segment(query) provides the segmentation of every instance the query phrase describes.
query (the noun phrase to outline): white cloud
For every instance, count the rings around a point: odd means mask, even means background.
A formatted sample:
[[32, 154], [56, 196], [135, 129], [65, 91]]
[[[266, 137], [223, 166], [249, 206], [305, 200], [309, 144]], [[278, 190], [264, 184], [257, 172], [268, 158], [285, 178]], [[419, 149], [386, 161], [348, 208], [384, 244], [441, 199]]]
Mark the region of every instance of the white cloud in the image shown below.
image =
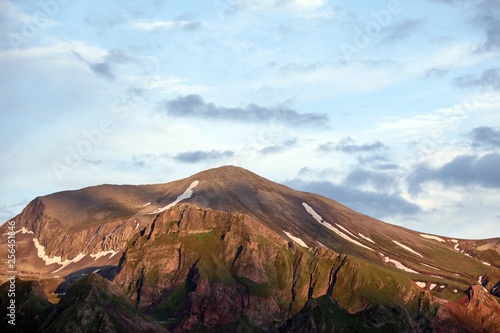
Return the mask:
[[185, 21], [155, 21], [140, 20], [132, 22], [127, 26], [134, 29], [149, 31], [157, 29], [163, 29], [167, 30], [179, 28], [187, 28], [193, 25], [193, 22]]

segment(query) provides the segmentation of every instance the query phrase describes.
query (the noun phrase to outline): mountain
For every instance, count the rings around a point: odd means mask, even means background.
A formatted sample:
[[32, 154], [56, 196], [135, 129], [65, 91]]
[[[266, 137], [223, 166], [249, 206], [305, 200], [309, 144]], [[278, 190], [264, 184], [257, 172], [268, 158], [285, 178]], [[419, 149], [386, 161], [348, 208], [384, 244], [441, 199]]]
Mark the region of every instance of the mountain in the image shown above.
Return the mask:
[[[141, 325], [131, 330], [143, 331], [155, 327], [177, 332], [307, 331], [364, 332], [447, 332], [452, 329], [499, 331], [500, 239], [470, 240], [425, 234], [382, 222], [354, 211], [330, 199], [315, 194], [300, 192], [270, 181], [242, 168], [228, 166], [205, 171], [181, 180], [158, 185], [102, 185], [74, 191], [67, 191], [36, 198], [16, 218], [17, 269], [19, 279], [38, 282], [52, 303], [60, 302], [47, 317], [41, 316], [36, 322], [40, 332], [63, 325], [68, 317], [65, 313], [88, 313], [105, 303], [100, 295], [113, 295], [121, 301], [113, 302], [113, 317], [104, 317], [100, 323], [123, 322], [127, 316], [139, 316]], [[100, 286], [96, 294], [95, 287], [80, 287], [78, 298], [71, 291], [81, 283]], [[7, 222], [0, 229], [6, 241], [8, 229]], [[108, 332], [119, 331], [118, 326], [107, 325]], [[1, 250], [6, 256], [7, 242], [2, 242]], [[6, 262], [2, 262], [1, 272], [7, 272]]]

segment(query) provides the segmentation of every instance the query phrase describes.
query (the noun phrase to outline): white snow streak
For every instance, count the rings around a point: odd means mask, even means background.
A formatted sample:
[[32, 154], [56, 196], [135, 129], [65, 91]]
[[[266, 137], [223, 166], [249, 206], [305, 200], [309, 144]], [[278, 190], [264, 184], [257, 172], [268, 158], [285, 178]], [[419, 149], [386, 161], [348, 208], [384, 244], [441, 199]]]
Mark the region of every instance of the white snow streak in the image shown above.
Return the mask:
[[303, 247], [308, 248], [307, 244], [299, 238], [298, 237], [294, 237], [292, 234], [287, 232], [283, 230], [284, 233], [291, 239], [298, 244]]
[[[24, 227], [21, 228], [21, 229], [15, 232], [15, 234], [19, 233], [20, 231], [22, 234], [31, 233], [29, 234], [34, 234], [34, 232], [29, 230]], [[1, 236], [8, 236], [8, 233], [5, 233]]]
[[437, 268], [427, 264], [423, 263], [421, 263], [421, 265], [431, 268], [435, 270], [441, 271], [441, 269]]
[[175, 201], [164, 207], [158, 209], [148, 214], [150, 215], [157, 214], [169, 209], [177, 204], [181, 201], [186, 199], [191, 198], [191, 197], [193, 193], [193, 189], [200, 183], [197, 179], [196, 181], [192, 182], [190, 186], [180, 195], [177, 197]]
[[385, 259], [383, 260], [387, 263], [390, 262], [394, 264], [398, 269], [413, 273], [420, 274], [420, 273], [412, 269], [405, 266], [397, 260], [391, 259], [389, 257], [385, 257], [382, 253], [379, 254]]
[[335, 223], [337, 226], [346, 232], [354, 237], [354, 238], [359, 239], [359, 238], [344, 227], [341, 225], [337, 223]]
[[438, 285], [435, 283], [431, 283], [430, 288], [430, 290], [432, 290]]
[[376, 244], [372, 239], [368, 237], [363, 235], [364, 234], [358, 233], [360, 237], [361, 237], [366, 240], [374, 244]]
[[454, 250], [459, 251], [460, 251], [459, 246], [459, 245], [457, 242], [454, 246]]
[[394, 240], [393, 241], [394, 243], [399, 246], [406, 250], [415, 254], [423, 258], [423, 256], [419, 253], [415, 251], [409, 247], [398, 242]]
[[321, 243], [322, 242], [316, 241], [321, 247], [326, 248], [326, 246]]
[[481, 263], [485, 264], [483, 265], [491, 266], [491, 264], [487, 262], [481, 261]]
[[34, 234], [34, 232], [29, 230], [24, 227], [23, 227], [18, 231], [15, 233], [20, 232], [23, 234]]
[[427, 239], [431, 239], [441, 242], [446, 242], [445, 240], [439, 237], [431, 235], [421, 234], [420, 235], [420, 236]]
[[354, 244], [360, 246], [369, 250], [374, 251], [373, 249], [351, 238], [329, 223], [323, 220], [323, 218], [316, 212], [315, 212], [313, 208], [306, 203], [302, 203], [308, 213], [318, 222], [325, 227], [331, 230], [337, 234], [337, 235]]
[[149, 206], [151, 203], [152, 202], [147, 202], [149, 203], [145, 203], [144, 205], [141, 206], [144, 207]]
[[426, 283], [425, 282], [421, 282], [417, 281], [415, 282], [420, 288], [424, 288], [426, 287]]
[[454, 243], [458, 243], [458, 240], [454, 239], [449, 240]]
[[67, 259], [63, 261], [61, 256], [55, 256], [51, 258], [47, 256], [45, 250], [44, 246], [42, 246], [36, 238], [33, 238], [33, 241], [36, 248], [38, 257], [45, 261], [45, 264], [48, 265], [55, 264], [62, 265], [61, 267], [51, 273], [55, 273], [59, 271], [68, 265], [72, 263], [76, 263], [82, 259], [86, 256], [86, 254], [80, 253], [75, 257], [72, 259]]
[[90, 254], [91, 257], [95, 260], [100, 259], [98, 258], [106, 256], [110, 254], [112, 255], [108, 258], [110, 259], [118, 253], [119, 252], [112, 250], [108, 250], [110, 251], [101, 251], [95, 254]]
[[443, 289], [447, 286], [443, 285], [440, 285], [439, 288], [441, 289]]

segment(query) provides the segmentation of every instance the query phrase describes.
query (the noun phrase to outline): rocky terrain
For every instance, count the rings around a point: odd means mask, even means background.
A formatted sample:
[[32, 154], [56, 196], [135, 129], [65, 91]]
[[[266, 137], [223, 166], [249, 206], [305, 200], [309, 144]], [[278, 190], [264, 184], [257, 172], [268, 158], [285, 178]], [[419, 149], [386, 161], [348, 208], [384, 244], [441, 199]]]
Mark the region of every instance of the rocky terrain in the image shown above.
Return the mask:
[[[500, 332], [500, 239], [469, 240], [424, 234], [385, 223], [356, 212], [330, 199], [310, 193], [299, 192], [265, 179], [239, 167], [223, 167], [205, 171], [185, 179], [165, 184], [132, 186], [105, 185], [57, 193], [34, 199], [14, 220], [16, 227], [18, 286], [24, 286], [18, 316], [20, 325], [15, 330], [2, 320], [2, 331], [23, 332], [123, 332], [125, 327], [128, 332], [494, 332]], [[3, 285], [1, 301], [6, 302], [7, 285]], [[7, 243], [2, 241], [0, 250], [6, 257]], [[7, 223], [0, 230], [6, 241]], [[8, 271], [3, 261], [0, 273]]]

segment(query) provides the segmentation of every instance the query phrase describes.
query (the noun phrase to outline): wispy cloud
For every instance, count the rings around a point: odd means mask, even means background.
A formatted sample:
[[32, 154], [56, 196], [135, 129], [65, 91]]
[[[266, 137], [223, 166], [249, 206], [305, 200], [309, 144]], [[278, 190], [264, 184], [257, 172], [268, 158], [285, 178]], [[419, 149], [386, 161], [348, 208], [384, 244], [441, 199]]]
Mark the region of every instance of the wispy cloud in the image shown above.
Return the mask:
[[229, 158], [234, 156], [234, 152], [226, 150], [227, 151], [219, 151], [215, 150], [209, 151], [203, 151], [199, 150], [197, 151], [192, 151], [184, 152], [177, 154], [174, 158], [176, 161], [184, 163], [195, 163], [207, 161], [218, 160]]
[[424, 21], [420, 19], [414, 19], [412, 20], [406, 20], [399, 22], [387, 27], [383, 31], [384, 35], [381, 42], [392, 43], [400, 41], [409, 38], [413, 33], [418, 32], [423, 25]]
[[497, 171], [500, 164], [500, 154], [496, 153], [491, 153], [483, 156], [473, 155], [461, 155], [456, 157], [451, 161], [441, 166], [435, 168], [424, 165], [418, 167], [408, 178], [409, 192], [413, 194], [418, 194], [421, 190], [422, 184], [432, 181], [438, 182], [446, 186], [461, 186], [478, 185], [487, 188], [500, 188], [500, 173]]
[[323, 195], [339, 202], [353, 209], [368, 215], [378, 218], [389, 218], [395, 215], [410, 215], [419, 213], [421, 210], [419, 206], [413, 203], [408, 201], [399, 195], [392, 193], [379, 193], [371, 191], [366, 191], [354, 188], [348, 184], [338, 184], [326, 181], [305, 181], [298, 179], [286, 181], [286, 185], [299, 190], [316, 193]]
[[477, 76], [471, 75], [467, 75], [456, 77], [453, 81], [454, 85], [460, 88], [480, 87], [485, 88], [491, 88], [495, 90], [500, 90], [500, 68], [490, 68], [482, 73], [481, 75]]
[[358, 145], [354, 140], [349, 137], [347, 137], [338, 142], [329, 142], [320, 145], [317, 149], [318, 151], [325, 152], [338, 151], [346, 153], [351, 153], [370, 152], [377, 151], [383, 149], [384, 145], [380, 141], [376, 141], [372, 143]]
[[159, 29], [167, 30], [176, 29], [180, 29], [188, 31], [193, 31], [202, 27], [202, 23], [198, 21], [193, 22], [189, 21], [154, 21], [142, 20], [138, 20], [132, 22], [128, 24], [128, 27], [134, 29], [148, 31]]
[[273, 120], [282, 121], [283, 123], [295, 126], [309, 126], [327, 128], [328, 116], [322, 113], [300, 113], [285, 106], [267, 107], [251, 104], [245, 107], [227, 107], [219, 106], [213, 103], [208, 103], [199, 95], [180, 96], [177, 99], [165, 102], [162, 106], [169, 116], [176, 117], [188, 117], [215, 120], [243, 121], [248, 122], [263, 122]]

